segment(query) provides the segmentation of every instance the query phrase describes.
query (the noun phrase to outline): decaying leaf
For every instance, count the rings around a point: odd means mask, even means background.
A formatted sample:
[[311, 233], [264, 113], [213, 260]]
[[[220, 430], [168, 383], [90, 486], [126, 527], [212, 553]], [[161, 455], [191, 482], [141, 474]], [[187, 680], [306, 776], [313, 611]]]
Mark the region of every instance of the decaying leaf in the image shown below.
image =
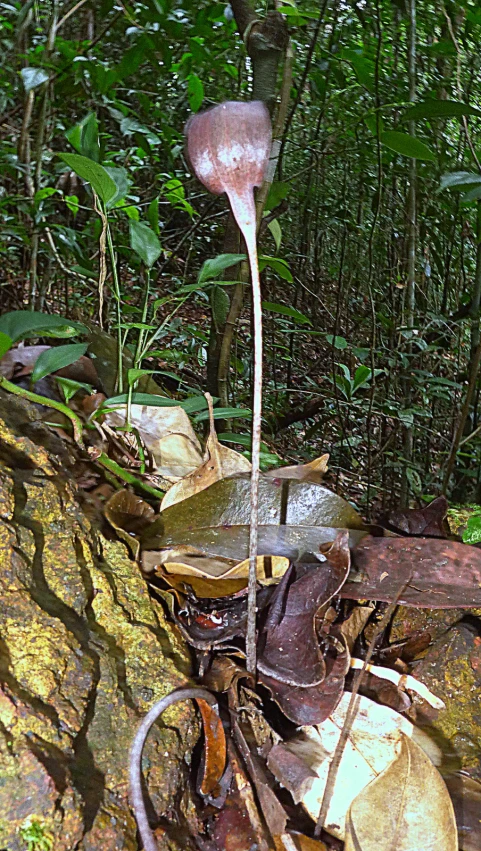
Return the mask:
[[342, 636], [334, 629], [328, 629], [323, 635], [321, 645], [315, 621], [320, 608], [326, 605], [345, 580], [349, 567], [348, 535], [344, 532], [340, 534], [324, 557], [326, 561], [312, 565], [299, 564], [291, 567], [274, 592], [259, 640], [258, 678], [270, 691], [274, 699], [288, 718], [298, 724], [319, 724], [331, 714], [341, 697], [350, 657]]
[[365, 788], [353, 801], [346, 818], [345, 851], [403, 851], [457, 851], [458, 846], [456, 825], [453, 807], [446, 787], [439, 773], [419, 746], [406, 735], [401, 733], [399, 754], [386, 770]]
[[[156, 467], [156, 474], [171, 482], [175, 482], [192, 472], [202, 463], [202, 453], [200, 445], [187, 415], [183, 409], [177, 406], [165, 407], [155, 407], [133, 404], [131, 408], [131, 424], [137, 431], [148, 451], [152, 454]], [[126, 406], [123, 405], [105, 414], [105, 423], [111, 427], [124, 427], [126, 419]]]
[[329, 454], [325, 454], [306, 464], [289, 466], [274, 469], [265, 473], [266, 478], [277, 479], [287, 479], [314, 483], [319, 484], [321, 483], [328, 466]]
[[161, 511], [198, 493], [221, 479], [241, 473], [250, 472], [251, 464], [243, 455], [219, 443], [215, 427], [211, 394], [206, 394], [209, 409], [210, 429], [205, 449], [204, 460], [201, 465], [170, 488], [164, 497], [161, 504]]
[[306, 688], [320, 684], [325, 677], [326, 667], [315, 627], [315, 617], [320, 607], [326, 603], [337, 593], [347, 577], [349, 566], [349, 553], [347, 533], [343, 533], [338, 538], [323, 562], [307, 571], [304, 565], [293, 566], [277, 587], [271, 601], [260, 641], [258, 668], [260, 673], [292, 686]]
[[[402, 735], [411, 738], [419, 733], [408, 720], [388, 707], [382, 706], [361, 695], [356, 700], [356, 711], [346, 746], [343, 753], [332, 796], [330, 801], [324, 828], [338, 838], [344, 839], [346, 815], [351, 804], [358, 794], [396, 759], [399, 750]], [[317, 821], [324, 793], [329, 767], [343, 728], [351, 695], [346, 691], [331, 716], [318, 726], [307, 726], [291, 740], [273, 747], [268, 758], [268, 765], [278, 781], [288, 788], [295, 802], [302, 804], [313, 820]], [[411, 851], [424, 851], [424, 845], [414, 846]], [[389, 846], [379, 845], [375, 851], [385, 851]]]
[[446, 538], [449, 534], [449, 525], [446, 519], [448, 508], [448, 503], [445, 496], [441, 495], [426, 506], [420, 509], [396, 509], [381, 517], [378, 523], [395, 532], [411, 536], [420, 536]]
[[0, 375], [9, 380], [13, 377], [16, 377], [31, 374], [36, 361], [41, 354], [51, 348], [47, 345], [25, 346], [22, 344], [9, 350], [0, 360]]
[[424, 608], [469, 608], [481, 605], [481, 552], [478, 548], [455, 541], [417, 538], [375, 538], [367, 535], [351, 552], [353, 573], [340, 592], [340, 596], [352, 599], [372, 599], [384, 601], [393, 601], [403, 584], [407, 583], [398, 601], [404, 605]]

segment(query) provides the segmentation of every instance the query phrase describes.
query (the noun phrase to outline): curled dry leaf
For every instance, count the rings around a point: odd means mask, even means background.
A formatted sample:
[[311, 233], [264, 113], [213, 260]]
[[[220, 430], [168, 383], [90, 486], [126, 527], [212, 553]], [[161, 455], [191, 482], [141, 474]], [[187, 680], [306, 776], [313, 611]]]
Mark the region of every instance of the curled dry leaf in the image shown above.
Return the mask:
[[[166, 560], [164, 564], [157, 563], [153, 569], [171, 586], [186, 594], [190, 588], [198, 598], [216, 598], [232, 595], [247, 587], [248, 571], [249, 564], [248, 559], [236, 564], [226, 559], [206, 557], [198, 553], [183, 554], [173, 551], [158, 554]], [[268, 585], [276, 583], [289, 567], [289, 559], [278, 557], [257, 556], [257, 576], [259, 584]], [[144, 557], [143, 570], [150, 573], [148, 557], [153, 553], [145, 553]], [[173, 557], [179, 557], [179, 562], [174, 561]]]
[[114, 493], [109, 499], [104, 508], [105, 517], [116, 531], [119, 537], [127, 543], [136, 559], [139, 553], [139, 544], [137, 536], [151, 523], [155, 513], [152, 507], [140, 497], [125, 489], [123, 489]]
[[340, 592], [340, 596], [351, 599], [371, 599], [390, 602], [395, 598], [401, 586], [407, 583], [398, 601], [404, 605], [425, 608], [469, 608], [481, 605], [481, 550], [457, 541], [415, 538], [375, 538], [367, 535], [351, 552], [353, 574]]
[[206, 394], [209, 409], [210, 425], [209, 436], [207, 440], [203, 463], [192, 472], [171, 487], [163, 498], [161, 505], [161, 511], [198, 493], [221, 479], [241, 473], [245, 473], [251, 471], [251, 464], [242, 454], [220, 444], [216, 433], [213, 412], [212, 399], [210, 394]]
[[365, 788], [353, 801], [346, 818], [345, 851], [403, 851], [457, 851], [458, 846], [456, 825], [452, 803], [447, 789], [441, 776], [420, 747], [406, 735], [401, 733], [399, 754], [386, 770]]
[[[202, 463], [202, 454], [200, 445], [187, 415], [183, 409], [177, 406], [167, 407], [153, 407], [133, 404], [131, 408], [131, 425], [136, 429], [146, 448], [152, 454], [156, 467], [156, 474], [171, 482], [175, 482], [189, 474]], [[124, 427], [126, 419], [126, 405], [121, 405], [118, 409], [110, 411], [105, 415], [105, 424], [111, 427]]]
[[[346, 816], [351, 803], [362, 790], [396, 760], [402, 736], [410, 738], [419, 734], [408, 720], [390, 708], [378, 704], [362, 696], [357, 696], [354, 718], [340, 764], [324, 827], [327, 831], [340, 839], [344, 839]], [[351, 695], [346, 691], [331, 716], [318, 726], [305, 726], [302, 731], [289, 741], [273, 747], [269, 754], [268, 765], [278, 781], [288, 789], [296, 803], [301, 803], [313, 820], [317, 822], [325, 789], [329, 766], [337, 746], [345, 721]], [[412, 851], [424, 851], [424, 846], [413, 846]], [[380, 845], [375, 851], [386, 851], [388, 846]]]
[[321, 483], [328, 466], [329, 454], [325, 454], [306, 464], [282, 467], [271, 470], [264, 474], [266, 478], [275, 479], [288, 479], [319, 484]]

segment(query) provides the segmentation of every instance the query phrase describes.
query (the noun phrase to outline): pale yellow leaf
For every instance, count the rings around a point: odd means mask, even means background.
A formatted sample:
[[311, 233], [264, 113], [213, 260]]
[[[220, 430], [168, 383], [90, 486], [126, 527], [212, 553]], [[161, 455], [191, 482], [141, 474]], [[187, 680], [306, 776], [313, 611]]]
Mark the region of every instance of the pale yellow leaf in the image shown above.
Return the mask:
[[[143, 406], [133, 404], [131, 408], [131, 426], [137, 430], [145, 446], [152, 455], [156, 466], [156, 473], [168, 481], [176, 482], [195, 470], [202, 461], [201, 447], [186, 413], [180, 406], [164, 407]], [[126, 406], [122, 405], [117, 409], [106, 414], [104, 422], [111, 427], [124, 427], [126, 418]]]
[[405, 735], [401, 735], [400, 752], [396, 760], [355, 798], [349, 810], [346, 821], [345, 851], [457, 851], [458, 846], [456, 826], [453, 807], [446, 787], [439, 773], [419, 746]]
[[210, 395], [205, 394], [209, 405], [210, 421], [210, 430], [205, 452], [203, 463], [166, 492], [161, 504], [161, 511], [198, 493], [221, 479], [241, 473], [249, 472], [251, 468], [250, 462], [242, 455], [227, 447], [220, 444], [215, 430], [212, 408], [212, 401]]

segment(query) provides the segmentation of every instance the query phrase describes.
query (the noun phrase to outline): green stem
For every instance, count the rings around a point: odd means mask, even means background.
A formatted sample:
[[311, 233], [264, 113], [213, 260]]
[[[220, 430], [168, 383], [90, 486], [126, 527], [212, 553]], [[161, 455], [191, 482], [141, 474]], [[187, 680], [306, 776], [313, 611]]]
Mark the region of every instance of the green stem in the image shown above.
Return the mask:
[[145, 483], [124, 469], [104, 453], [102, 453], [97, 460], [98, 463], [126, 483], [131, 484], [145, 491], [145, 492], [158, 499], [162, 499], [165, 493]]
[[[142, 348], [145, 335], [145, 330], [140, 327], [138, 334], [136, 348], [133, 360], [133, 368], [135, 369], [140, 368], [143, 358]], [[141, 323], [146, 325], [148, 310], [148, 302], [150, 290], [150, 268], [146, 268], [146, 282], [144, 294]], [[129, 383], [127, 405], [127, 411], [126, 422], [130, 426], [132, 397], [134, 388], [138, 381]]]
[[[116, 302], [117, 314], [117, 368], [118, 372], [117, 379], [117, 388], [120, 395], [123, 391], [123, 362], [122, 358], [123, 348], [121, 322], [122, 318], [121, 311], [121, 301], [120, 286], [117, 271], [117, 267], [113, 242], [110, 227], [107, 221], [107, 241], [112, 271], [114, 294]], [[107, 216], [106, 206], [102, 204], [104, 215]]]
[[76, 443], [83, 448], [82, 428], [83, 428], [81, 420], [72, 412], [72, 410], [62, 403], [50, 399], [18, 386], [4, 378], [0, 376], [0, 387], [6, 391], [26, 399], [31, 402], [43, 405], [58, 411], [64, 415], [71, 421], [73, 430], [73, 436]]

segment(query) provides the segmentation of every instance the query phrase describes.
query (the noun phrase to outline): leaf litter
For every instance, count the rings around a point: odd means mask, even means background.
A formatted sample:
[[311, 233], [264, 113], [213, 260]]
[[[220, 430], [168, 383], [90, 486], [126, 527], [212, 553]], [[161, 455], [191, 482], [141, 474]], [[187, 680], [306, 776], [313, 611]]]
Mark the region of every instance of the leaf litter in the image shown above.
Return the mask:
[[[481, 606], [481, 551], [451, 536], [446, 520], [447, 504], [443, 496], [423, 508], [391, 512], [370, 529], [351, 505], [323, 485], [328, 455], [306, 464], [274, 470], [260, 476], [259, 554], [257, 560], [257, 623], [258, 683], [245, 670], [247, 599], [250, 466], [245, 457], [218, 443], [209, 398], [210, 429], [204, 452], [183, 408], [131, 405], [132, 433], [126, 433], [125, 405], [105, 413], [100, 385], [94, 380], [98, 400], [88, 412], [89, 395], [83, 397], [84, 417], [100, 412], [99, 435], [104, 427], [110, 449], [139, 470], [147, 458], [147, 477], [168, 491], [159, 512], [129, 489], [117, 490], [105, 505], [105, 517], [141, 564], [153, 594], [165, 601], [175, 622], [196, 653], [198, 680], [217, 695], [223, 722], [211, 711], [212, 702], [197, 702], [204, 719], [204, 750], [195, 782], [200, 799], [193, 839], [202, 851], [246, 851], [255, 842], [260, 849], [372, 851], [430, 849], [480, 848], [479, 781], [461, 772], [440, 777], [438, 747], [408, 719], [413, 698], [430, 708], [441, 703], [412, 676], [431, 639], [427, 632], [391, 644], [385, 632], [375, 652], [375, 663], [362, 672], [359, 702], [365, 708], [361, 725], [358, 712], [351, 724], [320, 839], [313, 834], [333, 753], [334, 727], [340, 731], [353, 682], [353, 669], [362, 668], [368, 630], [391, 600], [419, 609], [471, 609]], [[29, 376], [39, 350], [13, 353], [3, 368], [18, 377]], [[371, 727], [366, 770], [362, 769], [357, 742], [362, 724]], [[93, 376], [89, 360], [72, 381]], [[395, 707], [384, 706], [386, 688]], [[360, 765], [348, 767], [351, 750]], [[85, 480], [97, 485], [98, 477], [86, 475]], [[384, 758], [372, 755], [378, 747]]]
[[[245, 504], [247, 478], [237, 473], [194, 491], [163, 509], [141, 530], [142, 566], [153, 594], [170, 600], [169, 610], [198, 656], [198, 681], [213, 691], [227, 712], [228, 756], [234, 777], [216, 815], [200, 813], [199, 830], [212, 851], [223, 848], [245, 851], [255, 835], [259, 848], [303, 849], [301, 837], [314, 848], [371, 851], [458, 848], [458, 836], [451, 797], [436, 765], [443, 761], [437, 745], [405, 716], [414, 696], [439, 710], [443, 703], [410, 673], [410, 664], [401, 661], [406, 641], [391, 646], [385, 638], [379, 647], [379, 664], [369, 665], [364, 682], [384, 682], [401, 697], [401, 712], [360, 694], [321, 837], [313, 836], [331, 761], [345, 721], [353, 669], [364, 666], [352, 653], [362, 648], [363, 632], [385, 603], [395, 599], [413, 606], [470, 608], [481, 603], [478, 550], [435, 533], [446, 534], [444, 502], [414, 517], [405, 512], [393, 518], [380, 538], [372, 535], [352, 507], [307, 474], [294, 475], [261, 476], [266, 499], [261, 505], [265, 546], [257, 560], [258, 588], [257, 640], [258, 685], [244, 668], [248, 570]], [[279, 802], [286, 818], [284, 828], [276, 823], [274, 799]], [[263, 716], [263, 736], [256, 738], [254, 719]], [[391, 669], [381, 664], [389, 650]], [[299, 806], [311, 820], [310, 829], [301, 815]], [[426, 644], [413, 642], [422, 656]]]

